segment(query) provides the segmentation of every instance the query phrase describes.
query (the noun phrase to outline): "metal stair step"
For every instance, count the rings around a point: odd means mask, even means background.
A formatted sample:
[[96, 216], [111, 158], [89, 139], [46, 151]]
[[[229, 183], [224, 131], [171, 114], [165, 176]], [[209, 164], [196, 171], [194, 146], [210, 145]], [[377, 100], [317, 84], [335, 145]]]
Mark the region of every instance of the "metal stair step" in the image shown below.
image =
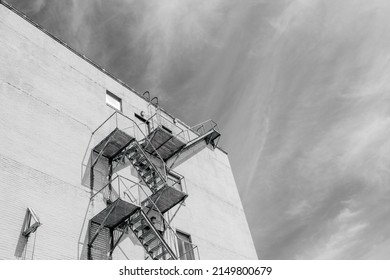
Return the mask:
[[148, 252], [152, 254], [153, 253], [157, 251], [158, 251], [159, 248], [162, 248], [163, 244], [161, 242], [159, 243], [150, 249], [148, 249]]
[[145, 158], [143, 154], [138, 152], [137, 152], [131, 157], [129, 158], [133, 161], [137, 161], [141, 158], [143, 158], [141, 157]]
[[148, 185], [152, 183], [156, 178], [157, 177], [152, 177], [154, 176], [150, 177], [149, 179], [145, 180]]
[[145, 170], [148, 170], [149, 172], [150, 166], [146, 161], [144, 161], [140, 163], [135, 163], [135, 164], [138, 168], [138, 173], [142, 176], [143, 173], [146, 173]]
[[153, 231], [152, 230], [148, 230], [148, 231], [142, 233], [139, 237], [139, 239], [141, 239], [146, 240], [144, 239], [153, 233]]
[[130, 148], [125, 152], [127, 153], [127, 157], [131, 158], [134, 157], [135, 154], [137, 154], [136, 148]]
[[161, 179], [155, 183], [151, 186], [151, 188], [156, 190], [161, 186], [165, 184], [165, 181]]
[[155, 260], [159, 260], [160, 258], [161, 257], [165, 255], [166, 253], [167, 255], [167, 250], [166, 252], [164, 248], [163, 247], [162, 253], [161, 253], [158, 255], [152, 258]]
[[145, 226], [149, 226], [141, 223], [141, 224], [132, 230], [137, 233], [141, 230], [141, 229], [147, 227]]
[[145, 182], [148, 184], [153, 184], [151, 183], [158, 184], [161, 182], [164, 182], [164, 180], [163, 180], [158, 176], [153, 176], [147, 181]]
[[130, 220], [130, 225], [134, 225], [138, 222], [143, 219], [142, 215], [138, 214], [139, 215], [134, 218]]
[[140, 175], [145, 178], [149, 177], [152, 173], [154, 171], [150, 168], [148, 167], [141, 171], [142, 174]]
[[157, 235], [156, 235], [151, 238], [145, 241], [144, 241], [143, 245], [145, 246], [149, 246], [151, 243], [157, 239], [158, 239]]
[[136, 165], [140, 167], [145, 166], [147, 166], [147, 160], [143, 157], [139, 158], [136, 162], [135, 160], [134, 165]]

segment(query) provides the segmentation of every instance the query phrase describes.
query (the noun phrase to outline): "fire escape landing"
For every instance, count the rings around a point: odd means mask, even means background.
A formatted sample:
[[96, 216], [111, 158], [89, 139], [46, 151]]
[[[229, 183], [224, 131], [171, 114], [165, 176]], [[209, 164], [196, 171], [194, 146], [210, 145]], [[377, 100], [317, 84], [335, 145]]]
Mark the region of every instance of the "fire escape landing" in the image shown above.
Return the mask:
[[[105, 204], [104, 209], [90, 219], [88, 235], [88, 259], [111, 259], [113, 251], [125, 235], [132, 231], [151, 259], [179, 259], [184, 256], [178, 254], [177, 245], [179, 238], [168, 222], [164, 214], [184, 201], [189, 195], [183, 191], [181, 181], [185, 178], [179, 175], [180, 180], [174, 184], [168, 182], [168, 174], [173, 171], [167, 166], [166, 161], [174, 156], [178, 156], [195, 144], [202, 141], [215, 147], [220, 136], [215, 125], [205, 131], [199, 132], [199, 128], [205, 129], [204, 125], [198, 127], [196, 131], [191, 129], [175, 134], [159, 124], [148, 136], [136, 132], [143, 131], [135, 122], [119, 112], [115, 112], [112, 116], [103, 123], [92, 135], [91, 139], [97, 131], [110, 120], [115, 119], [115, 128], [105, 135], [100, 133], [104, 138], [92, 147], [89, 168], [89, 185], [93, 193], [90, 203], [100, 196]], [[139, 181], [138, 183], [119, 175], [113, 175], [127, 167], [136, 171]], [[95, 174], [98, 164], [104, 178], [105, 185], [98, 190]], [[187, 246], [190, 250], [184, 253], [193, 256], [197, 247], [191, 243]], [[121, 130], [118, 126], [118, 117], [123, 119], [131, 125], [125, 125]], [[128, 187], [128, 182], [132, 182], [132, 186]], [[186, 133], [187, 137], [183, 137], [182, 133]], [[133, 128], [133, 131], [129, 130], [129, 126]], [[99, 161], [105, 163], [99, 165]]]

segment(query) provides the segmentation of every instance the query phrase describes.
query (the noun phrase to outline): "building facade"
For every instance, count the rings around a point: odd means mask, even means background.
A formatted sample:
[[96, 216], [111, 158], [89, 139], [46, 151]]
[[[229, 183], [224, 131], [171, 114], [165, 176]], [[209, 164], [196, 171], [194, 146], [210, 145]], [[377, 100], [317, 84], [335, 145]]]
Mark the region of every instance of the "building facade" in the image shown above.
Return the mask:
[[256, 253], [227, 155], [217, 144], [221, 136], [215, 123], [210, 121], [190, 127], [160, 108], [157, 98], [150, 98], [149, 93], [139, 94], [104, 70], [35, 24], [5, 2], [0, 1], [0, 211], [0, 259], [257, 259]]

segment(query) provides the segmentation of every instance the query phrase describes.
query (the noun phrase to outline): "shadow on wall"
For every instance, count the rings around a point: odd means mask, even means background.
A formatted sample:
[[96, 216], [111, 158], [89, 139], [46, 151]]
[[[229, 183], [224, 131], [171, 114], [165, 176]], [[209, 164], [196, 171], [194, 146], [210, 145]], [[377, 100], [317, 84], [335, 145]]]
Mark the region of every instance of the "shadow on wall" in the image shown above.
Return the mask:
[[31, 233], [35, 233], [34, 235], [34, 241], [32, 249], [31, 259], [35, 258], [34, 257], [34, 255], [36, 236], [36, 231], [38, 227], [42, 225], [40, 222], [38, 217], [35, 212], [32, 208], [27, 208], [21, 231], [19, 237], [14, 256], [19, 259], [26, 259], [27, 248], [27, 244]]
[[26, 255], [28, 239], [28, 237], [25, 237], [22, 232], [21, 232], [19, 236], [18, 242], [16, 247], [15, 254], [14, 254], [17, 259], [25, 259]]
[[[86, 234], [83, 242], [78, 244], [82, 246], [81, 251], [78, 257], [79, 260], [87, 260], [88, 258], [88, 242], [89, 238], [88, 234]], [[88, 229], [87, 233], [89, 233], [89, 227], [88, 225]]]
[[[81, 182], [83, 186], [87, 187], [92, 189], [99, 190], [108, 183], [107, 179], [109, 171], [109, 163], [106, 158], [101, 156], [98, 161], [95, 162], [96, 158], [97, 158], [98, 154], [92, 151], [86, 163], [82, 162], [82, 178]], [[94, 165], [93, 170], [91, 167], [93, 163]], [[92, 169], [93, 171], [91, 175]]]

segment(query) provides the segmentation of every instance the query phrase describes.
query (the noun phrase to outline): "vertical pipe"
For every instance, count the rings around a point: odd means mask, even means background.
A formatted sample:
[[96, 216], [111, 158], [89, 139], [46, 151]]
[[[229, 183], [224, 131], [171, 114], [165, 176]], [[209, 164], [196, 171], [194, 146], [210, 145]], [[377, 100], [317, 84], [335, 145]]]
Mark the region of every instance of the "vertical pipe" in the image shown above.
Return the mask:
[[108, 255], [109, 260], [112, 260], [112, 255], [114, 248], [114, 230], [112, 229], [110, 229], [109, 232], [110, 245], [109, 250], [109, 257]]

